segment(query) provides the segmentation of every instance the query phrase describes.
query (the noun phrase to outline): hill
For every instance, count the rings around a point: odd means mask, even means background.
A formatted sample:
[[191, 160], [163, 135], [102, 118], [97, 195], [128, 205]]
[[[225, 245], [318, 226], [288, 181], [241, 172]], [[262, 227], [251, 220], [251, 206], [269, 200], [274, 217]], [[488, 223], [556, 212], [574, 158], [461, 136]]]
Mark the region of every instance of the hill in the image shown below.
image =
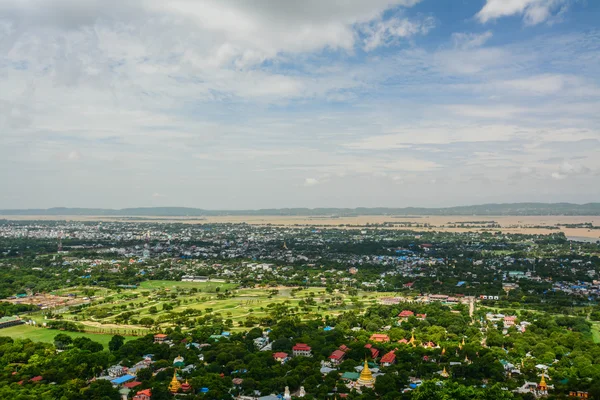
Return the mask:
[[507, 215], [521, 216], [568, 215], [572, 216], [583, 215], [600, 215], [600, 203], [575, 204], [571, 203], [507, 203], [505, 204], [489, 204], [436, 208], [409, 207], [401, 208], [290, 208], [272, 209], [244, 210], [206, 210], [197, 208], [175, 207], [154, 207], [114, 209], [90, 208], [68, 208], [60, 207], [45, 209], [16, 209], [0, 210], [0, 215], [78, 216], [153, 216], [176, 217], [229, 216], [342, 216], [375, 215], [462, 215], [498, 216]]

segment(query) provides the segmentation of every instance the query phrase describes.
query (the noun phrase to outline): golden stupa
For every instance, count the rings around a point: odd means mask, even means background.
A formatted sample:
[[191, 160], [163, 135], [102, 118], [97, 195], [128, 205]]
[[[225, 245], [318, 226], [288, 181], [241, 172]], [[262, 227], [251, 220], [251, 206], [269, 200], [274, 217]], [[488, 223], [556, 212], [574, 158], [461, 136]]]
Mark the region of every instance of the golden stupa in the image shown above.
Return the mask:
[[176, 375], [176, 371], [174, 371], [174, 374], [172, 379], [168, 387], [169, 391], [172, 393], [177, 393], [181, 386], [180, 382], [177, 379]]
[[363, 370], [361, 372], [359, 379], [357, 380], [357, 384], [361, 386], [373, 387], [375, 380], [368, 366], [367, 360], [365, 359]]
[[445, 378], [449, 377], [449, 373], [447, 371], [445, 367], [444, 366], [443, 370], [440, 375]]
[[414, 331], [411, 335], [411, 340], [410, 338], [409, 344], [410, 344], [414, 347], [416, 347], [416, 341], [414, 335]]
[[547, 385], [545, 378], [545, 375], [542, 371], [542, 375], [541, 380], [538, 386], [538, 389], [541, 391], [547, 391], [548, 388]]

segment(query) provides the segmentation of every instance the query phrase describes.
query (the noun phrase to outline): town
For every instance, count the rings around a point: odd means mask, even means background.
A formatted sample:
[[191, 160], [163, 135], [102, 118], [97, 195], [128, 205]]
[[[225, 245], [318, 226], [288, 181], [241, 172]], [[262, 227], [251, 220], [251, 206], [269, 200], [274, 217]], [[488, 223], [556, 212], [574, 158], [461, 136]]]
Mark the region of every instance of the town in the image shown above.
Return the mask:
[[[594, 398], [600, 389], [594, 385], [600, 337], [599, 244], [568, 240], [562, 233], [524, 235], [483, 232], [436, 232], [364, 226], [352, 228], [120, 222], [2, 221], [0, 227], [2, 318], [0, 324], [5, 350], [5, 382], [10, 393], [50, 393], [57, 398], [75, 398], [85, 391], [87, 399], [105, 393], [111, 398], [146, 400], [179, 396], [202, 399], [349, 398], [417, 399], [449, 395], [453, 398]], [[61, 383], [74, 378], [70, 369], [55, 369], [74, 357], [93, 357], [77, 375], [84, 378], [70, 395]], [[30, 358], [36, 354], [47, 361], [33, 364]]]

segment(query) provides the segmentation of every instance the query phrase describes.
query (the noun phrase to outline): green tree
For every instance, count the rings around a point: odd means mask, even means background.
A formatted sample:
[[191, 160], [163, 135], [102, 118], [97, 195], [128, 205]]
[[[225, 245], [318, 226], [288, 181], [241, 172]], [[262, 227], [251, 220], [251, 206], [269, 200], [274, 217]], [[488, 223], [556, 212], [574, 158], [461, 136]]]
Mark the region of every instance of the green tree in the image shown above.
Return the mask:
[[55, 347], [59, 349], [63, 349], [69, 346], [73, 341], [73, 340], [69, 335], [62, 333], [58, 333], [54, 338], [54, 343]]
[[123, 345], [125, 340], [123, 336], [118, 335], [114, 335], [111, 339], [108, 344], [109, 349], [111, 352], [115, 352], [119, 350]]

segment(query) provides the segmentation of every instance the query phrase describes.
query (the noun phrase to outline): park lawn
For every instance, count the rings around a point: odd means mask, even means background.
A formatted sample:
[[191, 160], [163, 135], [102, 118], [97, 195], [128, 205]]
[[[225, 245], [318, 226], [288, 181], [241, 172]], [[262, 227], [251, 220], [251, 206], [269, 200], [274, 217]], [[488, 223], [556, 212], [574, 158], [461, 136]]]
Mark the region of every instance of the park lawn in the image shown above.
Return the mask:
[[591, 332], [592, 334], [592, 338], [595, 344], [596, 343], [600, 343], [600, 322], [592, 322]]
[[141, 289], [151, 290], [162, 289], [168, 289], [172, 290], [177, 288], [188, 289], [196, 288], [204, 292], [215, 292], [217, 287], [222, 291], [235, 289], [238, 285], [233, 283], [209, 282], [188, 282], [176, 281], [154, 280], [149, 280], [141, 283], [139, 287]]
[[[108, 344], [112, 337], [112, 335], [106, 334], [97, 334], [81, 332], [71, 332], [30, 326], [28, 325], [20, 325], [12, 327], [0, 329], [0, 336], [8, 336], [14, 339], [30, 339], [34, 341], [53, 343], [54, 338], [57, 334], [62, 333], [66, 334], [74, 338], [79, 337], [85, 337], [102, 344], [105, 350], [108, 350]], [[125, 342], [135, 338], [133, 337], [125, 337]]]

